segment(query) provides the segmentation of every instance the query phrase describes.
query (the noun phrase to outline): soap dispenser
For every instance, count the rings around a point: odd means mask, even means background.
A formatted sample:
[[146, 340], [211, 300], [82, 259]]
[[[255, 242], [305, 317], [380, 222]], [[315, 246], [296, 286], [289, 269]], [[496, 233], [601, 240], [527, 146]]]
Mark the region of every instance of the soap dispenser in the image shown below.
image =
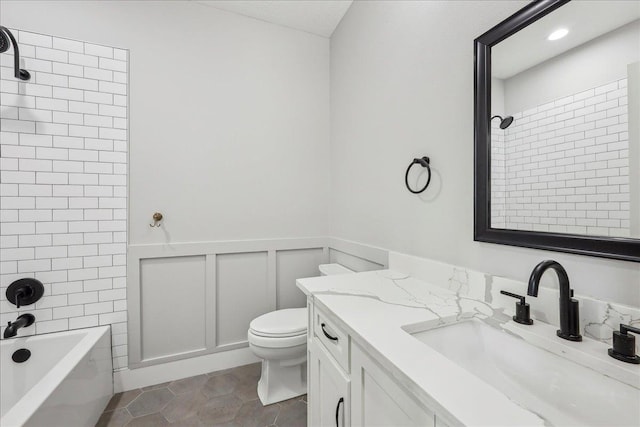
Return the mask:
[[640, 364], [640, 356], [635, 354], [635, 336], [627, 334], [629, 331], [640, 335], [640, 329], [628, 325], [620, 324], [620, 331], [614, 331], [612, 336], [613, 342], [613, 348], [608, 348], [608, 354], [612, 357], [627, 363]]

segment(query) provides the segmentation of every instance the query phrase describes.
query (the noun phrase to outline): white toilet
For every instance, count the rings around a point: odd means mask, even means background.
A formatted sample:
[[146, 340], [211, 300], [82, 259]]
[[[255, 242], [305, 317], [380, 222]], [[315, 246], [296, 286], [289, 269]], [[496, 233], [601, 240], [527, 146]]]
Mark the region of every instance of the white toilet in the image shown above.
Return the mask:
[[[267, 405], [289, 399], [306, 393], [306, 368], [307, 356], [306, 352], [307, 330], [307, 308], [294, 308], [273, 311], [260, 316], [251, 321], [248, 336], [249, 346], [255, 355], [262, 359], [262, 371], [257, 390], [258, 395], [263, 405]], [[354, 272], [338, 264], [323, 264], [318, 267], [322, 275], [346, 274]]]

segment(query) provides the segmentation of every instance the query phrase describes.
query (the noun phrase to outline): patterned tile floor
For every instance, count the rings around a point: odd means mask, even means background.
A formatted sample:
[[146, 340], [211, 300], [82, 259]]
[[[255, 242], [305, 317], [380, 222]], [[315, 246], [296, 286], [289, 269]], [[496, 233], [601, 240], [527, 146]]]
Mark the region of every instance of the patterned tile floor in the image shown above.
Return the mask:
[[263, 427], [267, 426], [282, 427], [306, 427], [306, 415], [307, 405], [305, 396], [262, 407], [256, 392], [257, 383], [260, 376], [260, 363], [240, 367], [133, 390], [117, 394], [112, 398], [95, 427], [160, 427], [165, 426], [204, 427]]

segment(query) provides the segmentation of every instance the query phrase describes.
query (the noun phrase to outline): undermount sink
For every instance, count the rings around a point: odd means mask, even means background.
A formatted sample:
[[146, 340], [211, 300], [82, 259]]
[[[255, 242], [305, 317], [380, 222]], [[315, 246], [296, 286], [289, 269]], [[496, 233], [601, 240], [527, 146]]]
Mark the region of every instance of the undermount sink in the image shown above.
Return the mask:
[[529, 343], [520, 337], [477, 319], [473, 319], [410, 334], [501, 392], [520, 405], [544, 418], [546, 423], [556, 426], [580, 425], [611, 426], [640, 426], [640, 390], [573, 362]]

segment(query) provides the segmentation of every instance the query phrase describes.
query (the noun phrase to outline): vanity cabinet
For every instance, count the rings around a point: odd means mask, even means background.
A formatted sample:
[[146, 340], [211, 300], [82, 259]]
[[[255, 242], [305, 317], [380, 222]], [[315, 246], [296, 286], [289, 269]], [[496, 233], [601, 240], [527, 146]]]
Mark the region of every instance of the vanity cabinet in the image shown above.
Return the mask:
[[442, 423], [437, 423], [434, 412], [419, 403], [358, 345], [346, 331], [343, 324], [314, 305], [311, 298], [309, 302], [308, 377], [308, 427], [382, 426], [386, 427], [393, 426], [447, 427]]
[[349, 378], [326, 350], [321, 345], [317, 338], [314, 338], [309, 349], [309, 377], [308, 400], [309, 404], [308, 421], [309, 426], [332, 426], [345, 427], [350, 425], [349, 409], [350, 405], [350, 382]]
[[351, 400], [352, 426], [410, 426], [435, 427], [435, 416], [433, 412], [420, 405], [402, 388], [374, 361], [357, 345], [352, 345], [351, 352], [351, 377], [354, 385], [352, 389]]

